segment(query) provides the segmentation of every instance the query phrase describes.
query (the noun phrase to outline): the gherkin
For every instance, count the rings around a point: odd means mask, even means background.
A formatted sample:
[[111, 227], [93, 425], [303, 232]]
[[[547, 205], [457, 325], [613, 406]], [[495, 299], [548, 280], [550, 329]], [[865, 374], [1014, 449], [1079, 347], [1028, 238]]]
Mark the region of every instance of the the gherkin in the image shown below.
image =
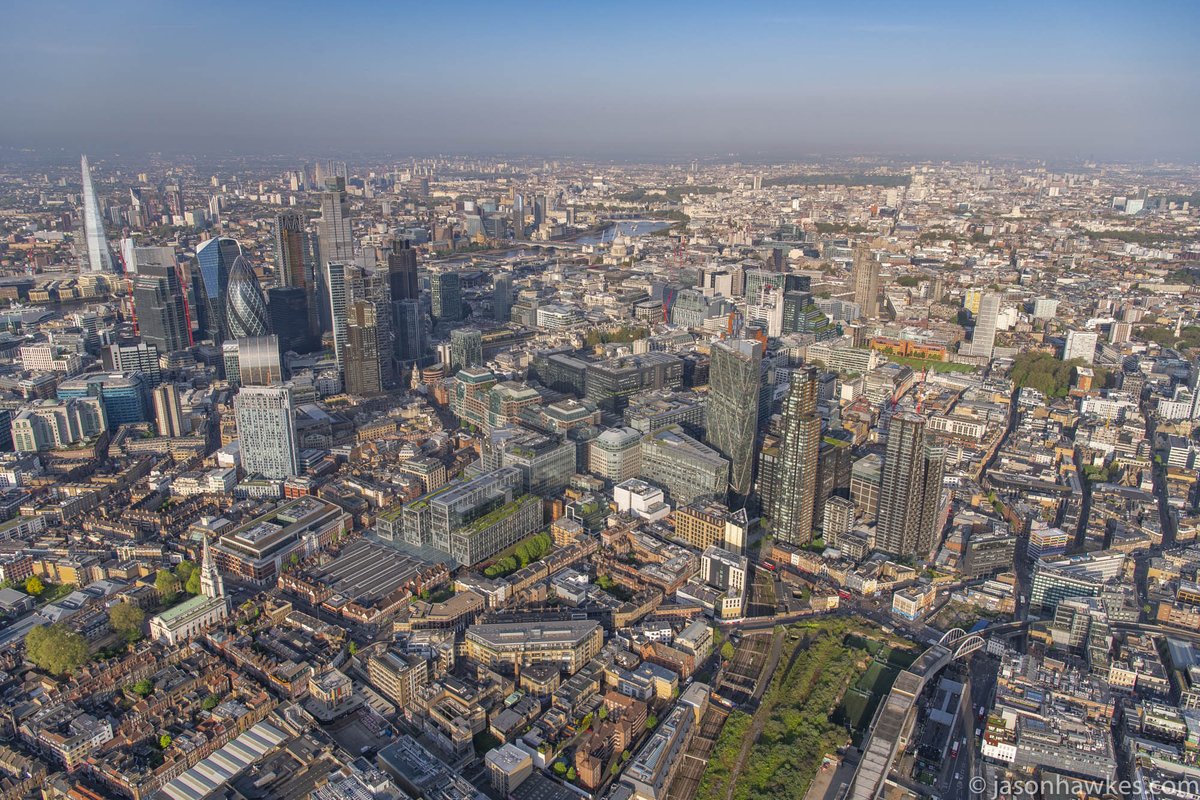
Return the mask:
[[247, 259], [239, 255], [231, 267], [226, 300], [226, 318], [230, 339], [266, 336], [269, 332], [269, 313], [265, 299], [257, 279]]

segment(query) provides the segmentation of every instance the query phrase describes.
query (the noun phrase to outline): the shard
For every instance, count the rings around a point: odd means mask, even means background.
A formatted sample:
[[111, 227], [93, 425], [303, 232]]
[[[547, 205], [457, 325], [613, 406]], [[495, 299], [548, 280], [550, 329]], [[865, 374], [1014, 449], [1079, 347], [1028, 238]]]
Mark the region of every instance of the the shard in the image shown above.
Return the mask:
[[83, 215], [87, 250], [87, 272], [111, 274], [119, 272], [107, 239], [102, 214], [94, 188], [87, 156], [81, 155]]

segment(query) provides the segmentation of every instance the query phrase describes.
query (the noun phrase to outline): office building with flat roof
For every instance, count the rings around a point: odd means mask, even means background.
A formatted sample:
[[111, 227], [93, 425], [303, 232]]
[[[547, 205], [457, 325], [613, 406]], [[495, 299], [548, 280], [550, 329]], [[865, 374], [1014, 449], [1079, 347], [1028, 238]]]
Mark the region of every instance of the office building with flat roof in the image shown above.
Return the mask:
[[724, 498], [728, 485], [729, 461], [715, 450], [688, 436], [677, 426], [670, 426], [642, 438], [642, 465], [638, 477], [651, 481], [666, 490], [675, 504], [686, 504], [702, 498]]
[[603, 643], [603, 632], [599, 623], [591, 620], [570, 620], [572, 621], [504, 623], [474, 625], [467, 629], [465, 645], [467, 656], [482, 664], [494, 667], [506, 666], [515, 671], [534, 664], [551, 664], [572, 675], [599, 653]]

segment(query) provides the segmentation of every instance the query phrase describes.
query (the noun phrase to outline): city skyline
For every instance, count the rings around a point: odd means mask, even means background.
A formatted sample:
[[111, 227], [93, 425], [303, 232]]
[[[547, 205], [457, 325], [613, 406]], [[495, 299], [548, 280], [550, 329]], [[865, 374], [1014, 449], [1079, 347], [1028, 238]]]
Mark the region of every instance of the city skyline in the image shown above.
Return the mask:
[[[502, 14], [483, 4], [467, 3], [458, 15], [423, 5], [356, 3], [324, 18], [320, 35], [308, 24], [316, 6], [268, 2], [237, 10], [235, 26], [220, 3], [203, 16], [133, 1], [101, 12], [75, 3], [14, 5], [0, 40], [0, 67], [7, 76], [0, 99], [18, 111], [0, 136], [0, 146], [103, 152], [280, 153], [284, 152], [487, 153], [570, 155], [626, 159], [721, 155], [753, 159], [864, 152], [936, 158], [1003, 157], [1195, 160], [1200, 151], [1188, 134], [1200, 120], [1195, 64], [1162, 62], [1163, 53], [1184, 52], [1200, 12], [1191, 4], [1012, 4], [997, 12], [938, 1], [902, 8], [872, 1], [847, 12], [825, 4], [752, 3], [732, 12], [712, 4], [642, 7], [618, 2], [596, 10], [521, 4]], [[371, 60], [345, 60], [334, 69], [321, 54], [334, 43], [365, 39]], [[278, 92], [278, 72], [285, 67], [296, 92]], [[314, 113], [303, 97], [320, 98], [321, 114]], [[217, 42], [206, 47], [179, 47], [186, 41]], [[93, 121], [86, 133], [74, 122], [83, 116]], [[195, 73], [205, 78], [180, 84], [180, 76]], [[496, 93], [494, 85], [520, 87]], [[402, 49], [387, 43], [403, 36]]]

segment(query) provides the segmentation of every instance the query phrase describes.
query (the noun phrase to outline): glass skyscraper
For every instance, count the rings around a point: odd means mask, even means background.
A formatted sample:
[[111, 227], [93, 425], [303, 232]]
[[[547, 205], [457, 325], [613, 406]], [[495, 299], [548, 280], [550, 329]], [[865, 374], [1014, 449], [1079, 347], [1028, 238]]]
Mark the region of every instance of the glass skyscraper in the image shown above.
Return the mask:
[[88, 272], [110, 274], [119, 272], [106, 235], [102, 213], [95, 192], [87, 156], [81, 155], [83, 220], [85, 231]]
[[333, 333], [335, 357], [340, 371], [345, 372], [345, 361], [347, 310], [354, 294], [352, 284], [356, 279], [357, 267], [352, 264], [331, 261], [325, 264], [326, 284], [328, 288], [331, 329]]
[[226, 320], [226, 296], [233, 264], [241, 255], [241, 245], [233, 238], [220, 237], [205, 241], [197, 248], [196, 259], [199, 269], [199, 280], [196, 289], [198, 309], [202, 308], [200, 327], [206, 337], [218, 345], [229, 338]]
[[707, 443], [731, 462], [729, 485], [737, 506], [743, 506], [752, 488], [754, 460], [754, 444], [758, 426], [763, 347], [757, 340], [731, 339], [717, 342], [711, 351], [710, 386], [707, 404]]
[[226, 296], [226, 322], [228, 329], [228, 338], [239, 339], [266, 336], [269, 332], [269, 317], [266, 302], [256, 276], [244, 255], [239, 255], [231, 266]]
[[275, 243], [275, 259], [277, 275], [280, 286], [302, 290], [304, 302], [302, 314], [307, 321], [310, 335], [319, 339], [320, 325], [318, 308], [319, 304], [315, 295], [317, 282], [314, 272], [314, 262], [310, 237], [305, 228], [304, 214], [295, 210], [288, 210], [276, 215], [274, 223]]
[[418, 300], [394, 300], [392, 304], [394, 347], [395, 358], [398, 363], [411, 366], [424, 357], [425, 351], [425, 321]]
[[311, 351], [316, 343], [308, 325], [308, 312], [310, 308], [306, 290], [300, 287], [276, 286], [267, 290], [270, 329], [278, 336], [281, 352], [293, 351], [299, 353], [306, 353]]
[[320, 197], [321, 212], [318, 247], [320, 268], [315, 271], [318, 279], [326, 285], [317, 287], [316, 296], [319, 303], [319, 319], [322, 331], [333, 330], [332, 310], [329, 304], [330, 290], [327, 282], [329, 265], [333, 263], [348, 263], [354, 259], [354, 247], [350, 219], [349, 205], [343, 176], [326, 178], [325, 190]]
[[137, 272], [130, 278], [137, 329], [142, 340], [157, 347], [159, 353], [165, 354], [186, 349], [192, 344], [185, 294], [182, 290], [174, 250], [167, 247], [131, 248]]
[[431, 304], [432, 314], [437, 323], [451, 323], [459, 321], [463, 318], [463, 312], [460, 277], [457, 272], [447, 272], [433, 275], [431, 281]]
[[395, 239], [392, 244], [392, 248], [388, 255], [388, 268], [392, 301], [419, 299], [418, 271], [416, 251], [412, 249], [408, 240]]

